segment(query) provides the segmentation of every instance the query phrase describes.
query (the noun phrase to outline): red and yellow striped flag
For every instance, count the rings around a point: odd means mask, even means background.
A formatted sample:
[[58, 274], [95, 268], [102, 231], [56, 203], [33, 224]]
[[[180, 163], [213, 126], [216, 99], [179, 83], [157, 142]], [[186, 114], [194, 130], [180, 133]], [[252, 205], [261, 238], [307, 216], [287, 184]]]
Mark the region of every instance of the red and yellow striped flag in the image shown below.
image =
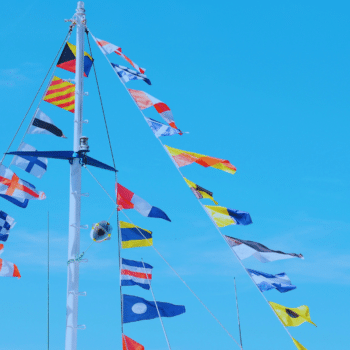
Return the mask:
[[47, 92], [43, 100], [73, 113], [74, 113], [75, 109], [75, 85], [71, 83], [63, 81], [63, 80], [55, 76], [54, 77], [51, 82]]
[[188, 165], [194, 163], [194, 162], [202, 166], [207, 167], [211, 167], [233, 174], [236, 172], [236, 167], [231, 164], [228, 160], [225, 160], [195, 153], [181, 150], [170, 147], [165, 145], [169, 153], [173, 158], [177, 165], [180, 167]]

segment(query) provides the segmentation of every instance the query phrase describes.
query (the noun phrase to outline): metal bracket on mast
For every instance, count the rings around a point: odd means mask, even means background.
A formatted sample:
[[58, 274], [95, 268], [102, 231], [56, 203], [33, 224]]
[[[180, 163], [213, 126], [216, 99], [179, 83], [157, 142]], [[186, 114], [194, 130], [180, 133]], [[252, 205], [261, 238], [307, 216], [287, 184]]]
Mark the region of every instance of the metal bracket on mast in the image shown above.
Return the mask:
[[69, 325], [67, 325], [67, 327], [75, 329], [84, 330], [86, 330], [86, 325], [79, 325], [76, 327]]
[[69, 294], [73, 294], [75, 296], [86, 296], [87, 294], [87, 292], [79, 292], [77, 293], [73, 291], [69, 291]]
[[89, 225], [85, 224], [87, 225], [81, 225], [71, 224], [73, 225], [69, 225], [76, 228], [84, 229], [88, 229], [89, 227]]

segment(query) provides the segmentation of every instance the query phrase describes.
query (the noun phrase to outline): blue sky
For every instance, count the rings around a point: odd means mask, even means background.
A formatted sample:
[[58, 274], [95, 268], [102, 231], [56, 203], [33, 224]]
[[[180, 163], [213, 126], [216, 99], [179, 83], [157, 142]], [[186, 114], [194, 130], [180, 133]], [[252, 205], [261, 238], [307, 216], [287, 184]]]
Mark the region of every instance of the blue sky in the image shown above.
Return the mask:
[[[267, 299], [290, 307], [309, 305], [312, 319], [318, 327], [306, 324], [290, 329], [291, 334], [308, 349], [347, 349], [350, 338], [344, 327], [348, 322], [350, 273], [349, 236], [349, 149], [348, 132], [349, 92], [348, 3], [341, 1], [248, 2], [206, 1], [149, 2], [137, 0], [131, 3], [124, 1], [85, 2], [89, 27], [94, 35], [122, 47], [125, 54], [146, 69], [153, 86], [131, 81], [129, 87], [146, 91], [169, 105], [180, 128], [190, 133], [162, 139], [169, 146], [230, 160], [238, 168], [235, 175], [193, 164], [182, 169], [186, 177], [213, 192], [220, 205], [247, 211], [251, 214], [254, 224], [246, 227], [232, 226], [222, 229], [224, 234], [259, 242], [273, 249], [304, 254], [305, 260], [294, 259], [263, 264], [251, 258], [244, 261], [245, 266], [269, 273], [286, 272], [298, 289], [284, 295], [271, 290], [265, 294]], [[121, 183], [168, 214], [172, 222], [141, 217], [136, 211], [127, 213], [137, 225], [153, 231], [155, 246], [233, 335], [238, 339], [233, 278], [237, 281], [244, 349], [291, 350], [295, 347], [277, 319], [233, 256], [179, 175], [97, 47], [91, 43]], [[34, 201], [24, 210], [2, 200], [0, 208], [18, 221], [6, 245], [2, 258], [18, 264], [22, 279], [2, 278], [0, 282], [3, 297], [1, 350], [44, 349], [47, 345], [47, 213], [50, 212], [50, 349], [64, 349], [69, 178], [69, 167], [67, 162], [49, 160], [48, 173], [40, 180], [13, 167], [17, 174], [45, 192], [48, 198], [44, 201]], [[5, 5], [0, 27], [3, 54], [1, 58], [0, 82], [3, 128], [0, 149], [5, 151], [59, 48], [68, 29], [63, 20], [72, 16], [76, 7], [76, 1], [45, 2], [41, 0], [29, 2], [21, 1]], [[78, 349], [121, 349], [117, 236], [115, 229], [112, 241], [93, 245], [85, 256], [90, 262], [81, 266], [81, 291], [86, 291], [88, 296], [80, 298], [79, 323], [87, 325], [87, 330], [79, 332]], [[124, 258], [146, 261], [154, 266], [154, 292], [157, 300], [186, 305], [187, 314], [163, 320], [173, 350], [239, 349], [151, 248], [139, 248], [122, 251]], [[111, 165], [111, 158], [94, 78], [92, 74], [85, 82], [89, 94], [84, 101], [85, 135], [89, 137], [91, 155]], [[73, 115], [43, 101], [41, 108], [69, 136], [66, 140], [44, 135], [28, 135], [25, 141], [40, 150], [69, 150], [72, 146]], [[82, 223], [90, 225], [111, 216], [113, 204], [85, 170], [83, 176], [83, 191], [91, 194], [82, 201]], [[149, 349], [162, 350], [167, 348], [158, 319], [125, 325], [125, 333]], [[112, 195], [114, 185], [113, 175], [97, 169], [90, 169]], [[123, 292], [151, 299], [150, 293], [137, 287], [126, 287]], [[86, 249], [90, 243], [89, 229], [81, 232], [81, 249]], [[32, 110], [12, 148], [16, 149], [32, 114]], [[71, 73], [58, 69], [55, 74], [63, 78], [73, 78]], [[157, 113], [152, 109], [144, 111], [147, 116], [159, 120]], [[125, 64], [118, 56], [110, 56], [113, 63]], [[3, 163], [8, 166], [11, 160], [8, 156]], [[116, 217], [112, 216], [111, 224], [116, 226]], [[75, 33], [70, 41], [75, 44]]]

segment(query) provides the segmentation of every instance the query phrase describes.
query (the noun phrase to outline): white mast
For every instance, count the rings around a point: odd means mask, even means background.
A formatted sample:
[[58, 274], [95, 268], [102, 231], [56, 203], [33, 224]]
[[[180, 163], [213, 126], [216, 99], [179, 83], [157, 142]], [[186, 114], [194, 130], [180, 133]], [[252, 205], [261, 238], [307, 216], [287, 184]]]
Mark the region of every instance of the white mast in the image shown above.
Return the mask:
[[[83, 78], [84, 60], [84, 43], [85, 21], [85, 15], [84, 2], [79, 0], [74, 18], [76, 25], [76, 62], [75, 85], [75, 103], [74, 126], [74, 138], [73, 149], [76, 154], [80, 149], [80, 139], [82, 135], [82, 122], [83, 100], [84, 92], [83, 88], [84, 84]], [[81, 166], [79, 162], [79, 158], [74, 158], [70, 166], [70, 183], [69, 224], [68, 255], [68, 260], [76, 259], [80, 252], [80, 228], [81, 198]], [[78, 324], [78, 308], [79, 286], [79, 261], [74, 261], [68, 264], [66, 318], [66, 327], [65, 350], [77, 350], [77, 336]]]

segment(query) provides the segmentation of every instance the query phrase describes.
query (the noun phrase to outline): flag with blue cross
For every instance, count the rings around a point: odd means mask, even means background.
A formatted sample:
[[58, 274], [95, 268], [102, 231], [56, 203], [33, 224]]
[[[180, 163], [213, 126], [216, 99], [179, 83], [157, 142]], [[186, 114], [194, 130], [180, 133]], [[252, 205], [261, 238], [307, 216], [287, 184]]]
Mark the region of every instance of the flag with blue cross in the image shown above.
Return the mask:
[[[15, 156], [12, 163], [13, 164], [40, 179], [47, 170], [48, 158], [30, 156], [24, 155], [19, 156]], [[36, 150], [34, 147], [23, 142], [18, 149], [18, 151], [26, 151], [35, 152]]]

